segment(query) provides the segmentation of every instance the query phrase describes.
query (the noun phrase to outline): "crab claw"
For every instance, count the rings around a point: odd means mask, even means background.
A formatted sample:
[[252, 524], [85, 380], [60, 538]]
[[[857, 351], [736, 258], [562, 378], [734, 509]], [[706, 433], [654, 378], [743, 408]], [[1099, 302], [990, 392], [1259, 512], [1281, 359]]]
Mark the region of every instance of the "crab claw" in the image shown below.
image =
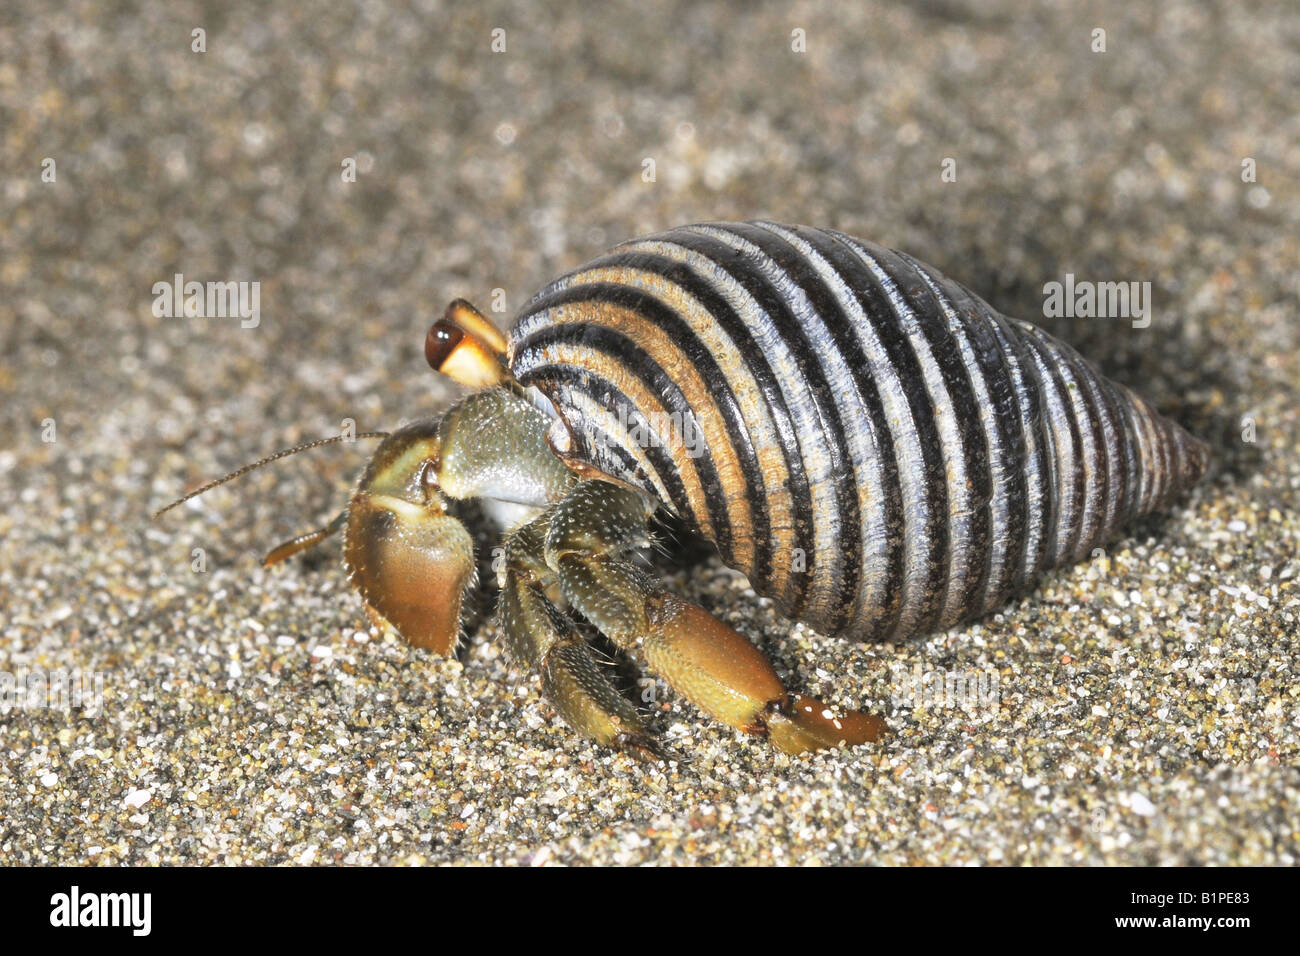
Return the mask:
[[474, 578], [473, 540], [461, 522], [449, 515], [428, 513], [401, 500], [369, 495], [366, 500], [352, 504], [346, 532], [344, 555], [352, 579], [369, 608], [411, 644], [445, 655], [452, 652], [459, 638], [462, 595]]
[[394, 433], [380, 446], [349, 507], [345, 529], [344, 558], [351, 578], [371, 612], [393, 627], [408, 643], [446, 655], [454, 649], [460, 635], [460, 616], [464, 592], [473, 584], [476, 567], [472, 537], [462, 523], [445, 511], [445, 501], [432, 480], [432, 465], [438, 454], [436, 423], [418, 423]]
[[763, 718], [771, 743], [786, 754], [839, 746], [852, 746], [877, 740], [887, 731], [883, 718], [857, 711], [834, 712], [817, 699], [799, 694], [795, 694], [770, 706]]
[[765, 736], [781, 751], [792, 754], [841, 746], [853, 746], [879, 739], [887, 730], [884, 719], [857, 711], [834, 712], [818, 699], [788, 692], [768, 660], [751, 642], [702, 608], [669, 594], [652, 600], [650, 618], [653, 629], [644, 646], [649, 662], [688, 698], [716, 718], [745, 731]]

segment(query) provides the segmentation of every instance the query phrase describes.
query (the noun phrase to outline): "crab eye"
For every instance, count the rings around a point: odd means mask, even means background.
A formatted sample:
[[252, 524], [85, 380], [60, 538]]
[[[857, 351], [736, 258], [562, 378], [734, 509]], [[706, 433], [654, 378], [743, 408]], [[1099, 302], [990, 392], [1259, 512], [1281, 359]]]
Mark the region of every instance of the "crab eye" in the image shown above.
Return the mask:
[[426, 337], [425, 357], [432, 368], [464, 386], [477, 388], [501, 383], [509, 376], [502, 364], [503, 352], [495, 351], [495, 346], [490, 347], [475, 333], [473, 325], [467, 328], [450, 315], [433, 323]]
[[426, 337], [425, 348], [425, 356], [428, 363], [435, 371], [441, 371], [451, 354], [465, 337], [465, 333], [452, 322], [444, 318], [433, 323]]

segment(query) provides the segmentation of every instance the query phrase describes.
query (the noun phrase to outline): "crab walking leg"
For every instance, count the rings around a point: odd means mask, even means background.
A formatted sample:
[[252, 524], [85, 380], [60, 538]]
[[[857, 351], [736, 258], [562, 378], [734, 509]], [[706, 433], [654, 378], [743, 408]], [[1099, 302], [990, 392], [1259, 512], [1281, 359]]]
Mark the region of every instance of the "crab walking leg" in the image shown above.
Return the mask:
[[648, 543], [646, 500], [636, 492], [600, 480], [583, 482], [551, 512], [544, 553], [547, 566], [557, 575], [564, 598], [619, 646], [629, 650], [639, 644], [649, 665], [689, 700], [715, 718], [747, 732], [767, 736], [778, 749], [790, 753], [876, 740], [885, 730], [882, 719], [858, 712], [835, 713], [819, 701], [787, 691], [767, 658], [743, 636], [701, 608], [669, 592], [624, 557], [628, 550]]
[[600, 743], [628, 748], [639, 756], [658, 758], [665, 753], [645, 728], [634, 706], [608, 682], [592, 649], [547, 598], [540, 582], [550, 576], [540, 558], [544, 519], [519, 530], [509, 539], [499, 604], [500, 620], [514, 658], [540, 672], [544, 694], [570, 726]]

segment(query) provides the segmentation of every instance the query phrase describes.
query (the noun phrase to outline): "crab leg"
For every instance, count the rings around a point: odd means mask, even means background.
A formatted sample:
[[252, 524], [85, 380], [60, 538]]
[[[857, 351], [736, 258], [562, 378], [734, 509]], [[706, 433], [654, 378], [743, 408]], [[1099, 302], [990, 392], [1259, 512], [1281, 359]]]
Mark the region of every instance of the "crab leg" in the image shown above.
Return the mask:
[[607, 680], [593, 651], [546, 596], [540, 582], [550, 576], [541, 561], [544, 520], [524, 527], [509, 538], [499, 604], [501, 622], [513, 657], [539, 671], [544, 693], [569, 726], [603, 744], [625, 747], [644, 757], [661, 757], [663, 751], [644, 726], [634, 706]]
[[765, 656], [746, 639], [702, 608], [668, 592], [624, 557], [629, 550], [648, 543], [648, 505], [637, 492], [602, 481], [584, 481], [551, 512], [544, 549], [545, 565], [556, 574], [565, 600], [623, 649], [641, 648], [650, 666], [695, 705], [717, 719], [746, 732], [768, 737], [778, 749], [791, 753], [876, 740], [885, 730], [882, 719], [858, 712], [835, 713], [816, 699], [788, 692]]

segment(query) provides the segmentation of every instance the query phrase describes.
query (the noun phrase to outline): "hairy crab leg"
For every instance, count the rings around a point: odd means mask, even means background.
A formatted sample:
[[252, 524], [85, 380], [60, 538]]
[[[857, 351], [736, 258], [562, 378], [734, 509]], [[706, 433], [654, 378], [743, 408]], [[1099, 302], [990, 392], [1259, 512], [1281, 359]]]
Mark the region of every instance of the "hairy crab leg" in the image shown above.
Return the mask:
[[689, 700], [715, 718], [746, 732], [767, 737], [778, 749], [790, 753], [877, 740], [886, 730], [882, 719], [856, 711], [837, 713], [813, 698], [788, 692], [766, 657], [744, 637], [703, 609], [669, 592], [624, 557], [628, 550], [648, 543], [646, 499], [631, 490], [599, 480], [584, 481], [550, 513], [544, 552], [546, 565], [557, 575], [564, 599], [620, 647], [630, 650], [640, 646], [649, 665]]
[[499, 604], [500, 618], [512, 656], [540, 673], [544, 694], [569, 726], [602, 744], [623, 747], [642, 757], [659, 758], [667, 754], [643, 724], [637, 710], [606, 678], [592, 648], [546, 597], [540, 581], [550, 576], [541, 560], [545, 520], [525, 526], [509, 538]]

